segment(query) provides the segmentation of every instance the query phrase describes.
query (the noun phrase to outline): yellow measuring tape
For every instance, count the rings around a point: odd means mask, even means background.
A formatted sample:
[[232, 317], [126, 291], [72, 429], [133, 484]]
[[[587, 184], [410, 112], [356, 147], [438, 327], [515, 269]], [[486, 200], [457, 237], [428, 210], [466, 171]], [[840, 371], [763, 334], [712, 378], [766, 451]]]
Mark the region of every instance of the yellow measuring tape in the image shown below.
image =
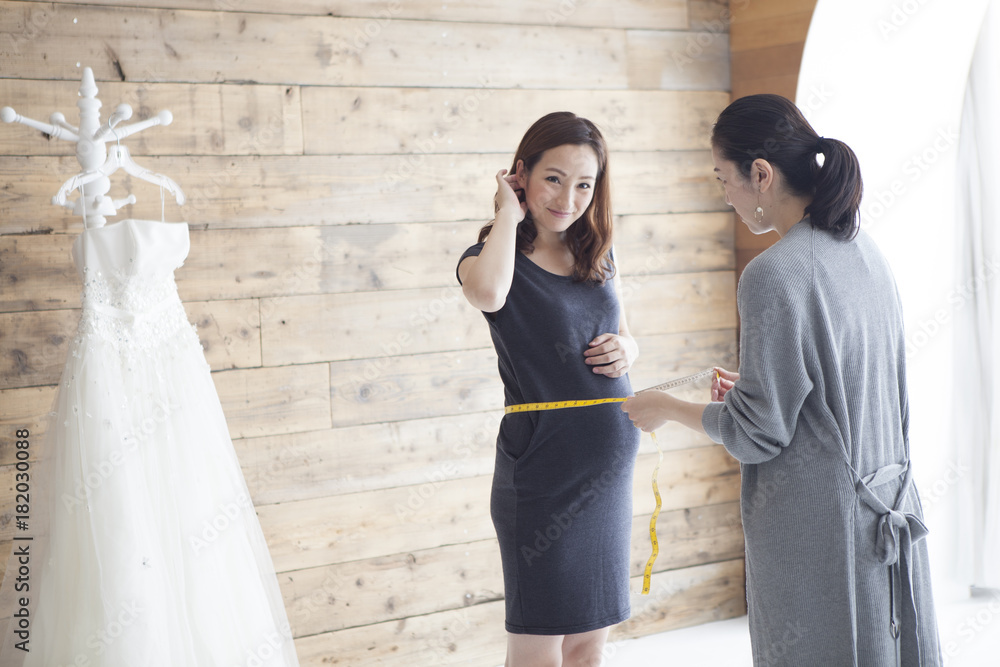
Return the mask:
[[652, 567], [659, 553], [658, 541], [656, 533], [656, 522], [661, 509], [661, 497], [658, 488], [657, 480], [659, 468], [662, 461], [663, 455], [662, 450], [659, 445], [654, 432], [650, 432], [651, 437], [657, 449], [658, 459], [652, 477], [652, 486], [656, 503], [654, 511], [651, 516], [649, 531], [652, 547], [652, 551], [644, 570], [642, 594], [647, 595], [650, 589]]
[[[657, 479], [660, 465], [662, 463], [663, 453], [654, 432], [650, 432], [651, 437], [657, 449], [658, 457], [652, 476], [652, 484], [655, 500], [655, 508], [651, 517], [649, 531], [652, 548], [652, 552], [645, 566], [643, 580], [642, 595], [648, 595], [650, 588], [652, 568], [659, 553], [658, 541], [656, 533], [656, 521], [661, 510], [662, 502], [658, 487]], [[528, 403], [505, 406], [505, 414], [510, 414], [546, 410], [550, 410], [590, 406], [609, 403], [620, 403], [629, 399], [625, 398], [609, 398]], [[700, 372], [675, 379], [641, 390], [637, 394], [649, 391], [669, 389], [707, 377], [715, 373], [713, 367]]]
[[526, 403], [506, 406], [504, 414], [508, 414], [535, 411], [561, 409], [565, 408], [589, 406], [608, 403], [623, 402], [628, 398], [606, 398], [604, 399], [575, 400], [551, 402], [533, 403]]

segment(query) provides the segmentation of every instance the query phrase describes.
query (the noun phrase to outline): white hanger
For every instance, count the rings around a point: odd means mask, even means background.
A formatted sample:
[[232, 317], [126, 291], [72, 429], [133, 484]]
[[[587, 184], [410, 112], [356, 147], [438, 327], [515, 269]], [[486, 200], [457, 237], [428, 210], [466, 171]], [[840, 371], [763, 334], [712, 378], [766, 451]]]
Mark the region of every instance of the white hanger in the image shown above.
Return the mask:
[[103, 165], [96, 170], [83, 172], [71, 178], [64, 183], [53, 198], [53, 204], [66, 206], [68, 194], [79, 187], [96, 180], [102, 176], [106, 177], [120, 169], [136, 177], [161, 186], [175, 196], [178, 205], [183, 205], [185, 201], [185, 196], [179, 185], [167, 176], [153, 172], [138, 165], [131, 156], [127, 146], [117, 144], [108, 148], [108, 156]]
[[[132, 108], [127, 104], [120, 104], [104, 125], [100, 121], [101, 102], [97, 97], [98, 90], [90, 67], [84, 67], [77, 104], [81, 120], [78, 127], [69, 124], [62, 113], [53, 113], [48, 124], [24, 117], [8, 106], [0, 109], [0, 120], [7, 123], [18, 122], [43, 131], [51, 137], [77, 143], [76, 156], [82, 171], [64, 183], [52, 200], [54, 204], [66, 207], [83, 216], [85, 228], [105, 225], [106, 217], [115, 215], [121, 206], [137, 202], [134, 195], [114, 200], [107, 196], [111, 186], [109, 176], [119, 168], [136, 177], [160, 186], [175, 196], [178, 204], [183, 205], [185, 198], [183, 191], [172, 179], [144, 168], [135, 163], [126, 147], [121, 145], [121, 139], [156, 125], [170, 125], [174, 119], [169, 111], [163, 110], [148, 119], [115, 129], [117, 123], [132, 118]], [[67, 195], [79, 188], [81, 195], [75, 203], [67, 203]], [[108, 149], [104, 145], [113, 139], [116, 143]], [[161, 219], [163, 206], [161, 195]]]

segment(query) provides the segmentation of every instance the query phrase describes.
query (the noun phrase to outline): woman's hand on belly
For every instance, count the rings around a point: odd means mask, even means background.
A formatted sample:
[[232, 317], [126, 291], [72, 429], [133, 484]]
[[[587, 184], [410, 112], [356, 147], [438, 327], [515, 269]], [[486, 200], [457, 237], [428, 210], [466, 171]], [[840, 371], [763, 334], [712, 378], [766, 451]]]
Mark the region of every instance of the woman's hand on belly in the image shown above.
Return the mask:
[[585, 363], [594, 367], [593, 372], [597, 374], [603, 374], [611, 378], [621, 377], [628, 372], [638, 355], [638, 347], [633, 337], [610, 333], [606, 333], [598, 336], [589, 342], [590, 348], [584, 351]]

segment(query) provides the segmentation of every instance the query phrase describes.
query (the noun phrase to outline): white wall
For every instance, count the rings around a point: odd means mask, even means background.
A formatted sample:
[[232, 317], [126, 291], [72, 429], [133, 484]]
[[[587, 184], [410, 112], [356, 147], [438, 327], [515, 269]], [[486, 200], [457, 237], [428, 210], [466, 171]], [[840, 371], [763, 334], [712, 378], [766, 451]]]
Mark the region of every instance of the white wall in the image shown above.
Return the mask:
[[951, 383], [963, 381], [951, 374], [951, 325], [962, 300], [955, 297], [961, 287], [955, 277], [955, 166], [961, 110], [970, 61], [988, 0], [966, 0], [955, 3], [926, 0], [819, 0], [806, 42], [798, 88], [798, 103], [819, 134], [845, 140], [859, 155], [866, 191], [862, 206], [863, 227], [874, 237], [893, 267], [905, 310], [908, 346], [908, 369], [911, 409], [911, 446], [915, 480], [922, 495], [931, 535], [928, 540], [937, 581], [953, 583], [956, 501], [963, 474], [948, 434]]

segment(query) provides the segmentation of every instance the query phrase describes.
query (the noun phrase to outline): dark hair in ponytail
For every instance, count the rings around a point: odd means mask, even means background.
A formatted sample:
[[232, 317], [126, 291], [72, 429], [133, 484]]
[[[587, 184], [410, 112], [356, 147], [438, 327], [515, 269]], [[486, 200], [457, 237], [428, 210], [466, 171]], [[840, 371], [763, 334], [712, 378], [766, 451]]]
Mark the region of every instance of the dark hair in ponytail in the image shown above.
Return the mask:
[[[781, 96], [770, 94], [759, 94], [740, 98], [731, 103], [720, 115], [713, 129], [711, 141], [725, 159], [734, 162], [743, 176], [749, 178], [753, 161], [759, 158], [765, 159], [781, 173], [790, 191], [797, 196], [812, 196], [812, 202], [805, 210], [814, 226], [831, 232], [841, 239], [853, 239], [860, 229], [859, 212], [863, 189], [858, 159], [852, 149], [841, 141], [820, 137], [792, 102]], [[818, 152], [825, 156], [821, 167], [816, 160]]]

